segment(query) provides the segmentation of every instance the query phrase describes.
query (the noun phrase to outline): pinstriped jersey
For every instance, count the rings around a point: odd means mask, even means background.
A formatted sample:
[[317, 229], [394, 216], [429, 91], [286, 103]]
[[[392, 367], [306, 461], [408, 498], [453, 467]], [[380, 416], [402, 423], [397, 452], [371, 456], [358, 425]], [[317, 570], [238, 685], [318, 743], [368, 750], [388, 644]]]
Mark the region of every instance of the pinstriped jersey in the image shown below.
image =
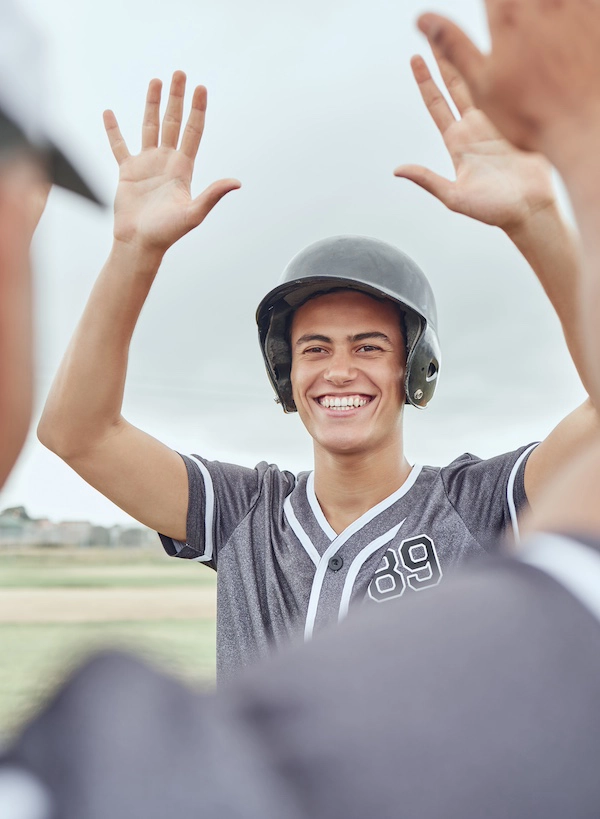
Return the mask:
[[516, 530], [517, 515], [526, 503], [523, 474], [532, 445], [485, 461], [466, 453], [444, 468], [415, 465], [401, 487], [337, 535], [326, 519], [315, 496], [313, 472], [296, 475], [263, 462], [253, 469], [183, 455], [190, 481], [186, 544], [160, 535], [167, 554], [206, 564], [217, 571], [217, 666], [220, 679], [272, 652], [275, 647], [291, 640], [308, 639], [330, 624], [338, 622], [359, 606], [380, 605], [407, 594], [430, 593], [459, 563], [486, 553], [508, 526]]

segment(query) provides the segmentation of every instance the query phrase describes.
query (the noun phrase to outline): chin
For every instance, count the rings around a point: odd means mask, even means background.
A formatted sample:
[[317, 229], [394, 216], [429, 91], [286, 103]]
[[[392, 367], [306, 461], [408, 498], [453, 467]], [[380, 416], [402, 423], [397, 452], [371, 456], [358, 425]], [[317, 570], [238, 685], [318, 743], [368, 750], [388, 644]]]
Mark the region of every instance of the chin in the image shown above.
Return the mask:
[[354, 455], [368, 452], [373, 445], [361, 438], [351, 434], [341, 435], [324, 438], [315, 438], [315, 441], [321, 449], [333, 455]]

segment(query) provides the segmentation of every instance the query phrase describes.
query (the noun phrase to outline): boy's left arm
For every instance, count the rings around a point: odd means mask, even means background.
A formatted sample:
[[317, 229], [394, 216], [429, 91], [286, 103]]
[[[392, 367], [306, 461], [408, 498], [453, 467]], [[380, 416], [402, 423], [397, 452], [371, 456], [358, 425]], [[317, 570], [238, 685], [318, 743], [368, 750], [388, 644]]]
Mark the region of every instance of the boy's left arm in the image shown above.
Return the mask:
[[[443, 139], [455, 167], [456, 181], [451, 181], [422, 166], [405, 165], [396, 169], [395, 174], [418, 184], [452, 210], [503, 230], [520, 251], [538, 277], [560, 320], [569, 350], [585, 388], [590, 389], [588, 367], [577, 317], [581, 268], [578, 238], [562, 217], [552, 184], [550, 163], [541, 155], [522, 151], [510, 144], [474, 104], [466, 84], [458, 72], [447, 61], [436, 55], [442, 77], [460, 115], [457, 119], [432, 77], [423, 59], [415, 56], [411, 62], [413, 73], [426, 106]], [[569, 457], [600, 438], [600, 417], [589, 399], [565, 418], [530, 455], [525, 472], [525, 485], [528, 499], [534, 506], [540, 490]]]

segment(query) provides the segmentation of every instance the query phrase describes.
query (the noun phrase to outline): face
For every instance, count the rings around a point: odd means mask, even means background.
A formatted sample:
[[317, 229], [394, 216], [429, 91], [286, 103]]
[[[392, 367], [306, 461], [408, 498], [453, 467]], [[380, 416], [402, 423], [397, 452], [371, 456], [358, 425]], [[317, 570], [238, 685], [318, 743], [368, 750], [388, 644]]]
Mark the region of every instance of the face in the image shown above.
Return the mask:
[[294, 313], [291, 331], [292, 365], [291, 373], [293, 396], [300, 417], [317, 446], [331, 453], [366, 454], [401, 441], [401, 423], [404, 400], [405, 347], [398, 313], [392, 303], [378, 301], [360, 292], [347, 290], [324, 295], [308, 301]]

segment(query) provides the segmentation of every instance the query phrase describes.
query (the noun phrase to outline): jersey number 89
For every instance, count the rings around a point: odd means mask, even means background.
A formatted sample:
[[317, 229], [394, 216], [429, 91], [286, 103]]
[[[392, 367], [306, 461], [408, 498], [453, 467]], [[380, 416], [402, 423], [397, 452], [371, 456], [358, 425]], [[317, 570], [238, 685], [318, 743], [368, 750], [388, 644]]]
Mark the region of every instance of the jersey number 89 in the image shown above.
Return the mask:
[[377, 602], [382, 602], [402, 596], [407, 584], [413, 591], [420, 591], [438, 585], [442, 577], [442, 572], [433, 541], [427, 535], [420, 535], [403, 540], [399, 547], [392, 546], [388, 548], [379, 567], [374, 576], [368, 588], [368, 594], [371, 599]]

